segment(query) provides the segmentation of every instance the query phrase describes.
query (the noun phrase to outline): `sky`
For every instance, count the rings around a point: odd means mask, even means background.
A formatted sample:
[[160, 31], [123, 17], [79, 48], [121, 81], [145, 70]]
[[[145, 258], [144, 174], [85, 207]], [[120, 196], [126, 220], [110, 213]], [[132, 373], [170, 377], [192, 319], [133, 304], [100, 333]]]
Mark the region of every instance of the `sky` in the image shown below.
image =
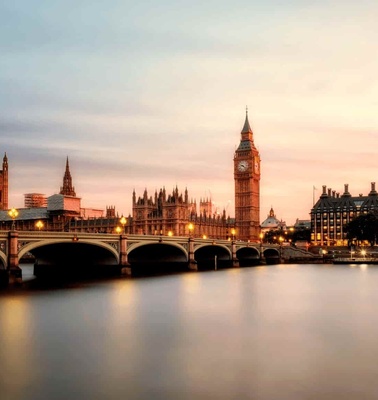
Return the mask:
[[190, 199], [211, 198], [216, 208], [234, 217], [233, 154], [239, 143], [247, 106], [255, 143], [261, 155], [260, 208], [263, 222], [272, 206], [278, 218], [292, 225], [297, 218], [307, 220], [314, 200], [320, 196], [323, 184], [342, 194], [346, 183], [352, 195], [368, 194], [371, 182], [377, 181], [378, 72], [378, 4], [377, 0], [343, 1], [271, 0], [198, 1], [170, 0], [109, 0], [0, 0], [0, 155], [6, 152], [9, 160], [9, 207], [23, 207], [25, 193], [36, 192], [49, 196], [59, 192], [68, 155], [74, 185], [83, 207], [104, 209], [115, 205], [117, 213], [127, 215], [132, 212], [132, 190], [140, 197], [146, 187], [150, 196], [164, 186], [169, 193], [176, 185], [182, 193], [187, 187]]

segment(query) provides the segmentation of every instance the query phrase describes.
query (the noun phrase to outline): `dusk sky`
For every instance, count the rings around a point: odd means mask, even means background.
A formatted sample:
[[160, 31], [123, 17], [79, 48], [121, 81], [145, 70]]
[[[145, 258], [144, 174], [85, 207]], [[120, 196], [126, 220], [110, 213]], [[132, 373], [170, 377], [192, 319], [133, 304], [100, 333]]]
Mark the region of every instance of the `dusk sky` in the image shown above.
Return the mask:
[[130, 214], [133, 188], [141, 196], [146, 187], [150, 195], [163, 186], [170, 192], [177, 185], [182, 192], [187, 186], [190, 198], [211, 197], [217, 207], [234, 217], [233, 154], [239, 142], [247, 104], [255, 141], [261, 156], [261, 222], [265, 219], [272, 205], [278, 218], [292, 225], [297, 218], [308, 220], [313, 201], [313, 186], [318, 199], [323, 184], [342, 194], [346, 182], [352, 195], [368, 194], [371, 182], [378, 182], [377, 154], [378, 102], [378, 26], [378, 2], [374, 0], [349, 1], [269, 0], [202, 1], [54, 0], [0, 0], [0, 155], [7, 153], [9, 164], [9, 207], [23, 207], [25, 193], [36, 192], [49, 196], [59, 192], [68, 155], [74, 185], [83, 207], [104, 209], [112, 204], [120, 214]]

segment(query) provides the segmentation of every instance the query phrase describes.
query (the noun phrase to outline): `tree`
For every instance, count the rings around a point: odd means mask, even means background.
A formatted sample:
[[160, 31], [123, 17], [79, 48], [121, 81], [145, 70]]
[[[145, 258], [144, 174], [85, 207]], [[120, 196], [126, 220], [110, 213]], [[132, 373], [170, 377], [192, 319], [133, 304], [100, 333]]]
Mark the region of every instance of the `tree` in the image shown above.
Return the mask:
[[359, 216], [355, 218], [346, 225], [345, 229], [347, 233], [347, 237], [349, 241], [355, 240], [359, 242], [366, 240], [369, 241], [371, 246], [375, 245], [378, 235], [378, 218], [377, 214], [372, 213], [368, 213]]

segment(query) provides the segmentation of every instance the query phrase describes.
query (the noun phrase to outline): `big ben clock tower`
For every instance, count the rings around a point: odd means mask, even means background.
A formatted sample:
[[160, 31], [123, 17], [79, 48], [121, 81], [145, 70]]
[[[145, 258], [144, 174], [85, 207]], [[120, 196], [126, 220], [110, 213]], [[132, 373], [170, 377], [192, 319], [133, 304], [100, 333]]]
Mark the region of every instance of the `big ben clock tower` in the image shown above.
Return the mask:
[[235, 192], [235, 216], [237, 231], [237, 238], [241, 240], [258, 240], [260, 231], [260, 160], [259, 153], [254, 144], [253, 133], [248, 120], [248, 109], [247, 111], [244, 126], [241, 132], [241, 138], [240, 143], [234, 155], [234, 170]]

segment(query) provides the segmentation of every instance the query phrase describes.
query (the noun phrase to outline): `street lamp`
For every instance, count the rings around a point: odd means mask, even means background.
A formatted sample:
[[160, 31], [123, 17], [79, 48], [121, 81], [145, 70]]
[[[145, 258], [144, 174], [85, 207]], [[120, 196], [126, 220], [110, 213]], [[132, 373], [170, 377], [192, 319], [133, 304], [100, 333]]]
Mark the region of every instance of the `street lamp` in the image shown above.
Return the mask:
[[40, 231], [43, 227], [44, 225], [42, 221], [40, 219], [35, 225], [38, 230]]
[[194, 224], [190, 223], [189, 223], [188, 227], [189, 233], [189, 237], [192, 237], [192, 233], [194, 229]]
[[122, 232], [122, 228], [119, 226], [118, 225], [115, 229], [117, 234], [120, 234]]
[[13, 208], [10, 211], [9, 209], [8, 215], [11, 217], [12, 221], [12, 225], [11, 229], [14, 230], [15, 230], [15, 220], [17, 217], [19, 213], [17, 209]]
[[125, 225], [127, 224], [127, 220], [123, 215], [120, 220], [120, 222], [122, 226], [122, 233], [125, 233]]
[[235, 228], [232, 228], [231, 230], [232, 240], [235, 240], [235, 236], [236, 232]]
[[170, 229], [168, 232], [168, 236], [171, 237], [173, 236], [173, 233]]
[[262, 254], [263, 240], [264, 235], [261, 231], [259, 235], [260, 241], [260, 259], [262, 258]]
[[284, 239], [281, 235], [279, 238], [280, 250], [280, 258], [282, 258], [282, 246]]
[[365, 260], [366, 253], [366, 250], [361, 250], [361, 254]]

